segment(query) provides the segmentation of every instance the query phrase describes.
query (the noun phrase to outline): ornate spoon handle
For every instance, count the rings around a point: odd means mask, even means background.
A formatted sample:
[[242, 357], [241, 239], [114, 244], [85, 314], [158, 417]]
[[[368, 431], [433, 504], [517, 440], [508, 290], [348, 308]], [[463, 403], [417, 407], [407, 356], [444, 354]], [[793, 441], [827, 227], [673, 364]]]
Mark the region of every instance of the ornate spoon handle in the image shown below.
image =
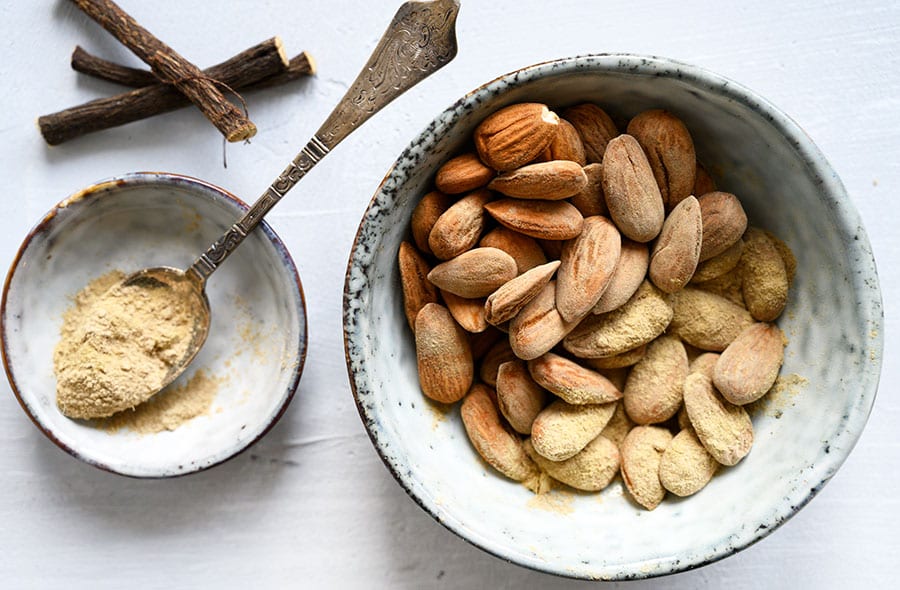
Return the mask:
[[455, 23], [459, 8], [458, 0], [436, 0], [419, 2], [406, 2], [399, 9], [366, 65], [333, 111], [303, 149], [259, 198], [242, 218], [193, 263], [189, 270], [203, 282], [209, 276], [258, 224], [273, 206], [310, 170], [341, 141], [387, 104], [451, 61], [457, 53]]

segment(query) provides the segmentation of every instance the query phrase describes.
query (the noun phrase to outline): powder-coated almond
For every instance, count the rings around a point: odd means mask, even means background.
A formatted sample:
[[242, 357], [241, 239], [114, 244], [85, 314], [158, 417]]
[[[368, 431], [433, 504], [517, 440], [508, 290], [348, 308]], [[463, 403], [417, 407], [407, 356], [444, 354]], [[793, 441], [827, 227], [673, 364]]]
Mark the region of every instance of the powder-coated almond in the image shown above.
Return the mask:
[[492, 324], [498, 325], [511, 319], [517, 315], [521, 309], [537, 296], [549, 281], [560, 265], [560, 261], [553, 261], [530, 270], [509, 281], [496, 290], [488, 297], [483, 306], [483, 313], [487, 321]]
[[743, 407], [731, 404], [717, 392], [709, 378], [700, 373], [691, 373], [684, 382], [684, 403], [691, 423], [704, 447], [717, 462], [730, 466], [739, 462], [750, 450], [753, 440], [752, 421]]
[[571, 404], [594, 404], [611, 402], [622, 398], [622, 393], [607, 378], [600, 374], [561, 356], [549, 352], [528, 362], [528, 369], [533, 379], [541, 386]]
[[577, 163], [583, 167], [587, 162], [584, 145], [578, 132], [571, 123], [562, 118], [559, 121], [558, 130], [550, 144], [544, 151], [539, 158], [541, 161], [564, 160], [569, 160]]
[[524, 447], [527, 454], [533, 459], [540, 469], [556, 480], [576, 489], [584, 491], [599, 491], [607, 487], [618, 473], [620, 466], [620, 455], [617, 445], [602, 435], [597, 437], [576, 455], [566, 460], [556, 462], [548, 460], [535, 451], [530, 440], [523, 441]]
[[739, 306], [746, 309], [742, 288], [743, 284], [743, 278], [738, 265], [735, 268], [721, 275], [709, 280], [695, 284], [696, 288], [709, 293], [722, 297]]
[[463, 423], [469, 439], [477, 452], [488, 464], [510, 479], [522, 482], [531, 487], [536, 484], [540, 475], [538, 468], [525, 452], [519, 437], [505, 428], [495, 405], [491, 398], [488, 387], [477, 383], [467, 395], [461, 405], [460, 411]]
[[429, 235], [428, 241], [429, 247], [436, 257], [442, 260], [449, 260], [474, 247], [477, 243], [484, 226], [485, 217], [484, 212], [484, 205], [490, 201], [493, 196], [491, 192], [486, 189], [480, 189], [465, 196], [449, 207], [435, 222]]
[[608, 216], [608, 210], [602, 186], [602, 163], [593, 163], [582, 168], [588, 182], [581, 191], [571, 197], [570, 202], [574, 206], [581, 212], [584, 217], [599, 215]]
[[624, 405], [629, 416], [634, 422], [644, 425], [664, 422], [675, 415], [682, 403], [684, 381], [687, 376], [689, 365], [684, 345], [677, 338], [670, 336], [661, 336], [647, 346], [646, 355], [632, 369], [628, 377], [624, 392]]
[[450, 159], [438, 169], [435, 179], [435, 185], [438, 190], [448, 194], [458, 194], [468, 192], [486, 186], [494, 176], [495, 172], [481, 161], [475, 153], [466, 153]]
[[400, 274], [405, 314], [410, 328], [414, 330], [416, 315], [427, 303], [438, 303], [438, 295], [437, 290], [426, 278], [430, 270], [430, 266], [423, 256], [409, 242], [401, 242], [398, 254], [398, 263]]
[[639, 242], [648, 242], [658, 235], [662, 227], [664, 219], [664, 203], [646, 156], [635, 138], [629, 135], [620, 135], [609, 142], [603, 158], [602, 183], [608, 209], [613, 220], [624, 236]]
[[620, 448], [622, 443], [635, 424], [627, 415], [622, 401], [621, 400], [616, 403], [616, 408], [611, 418], [601, 433], [601, 435], [613, 442]]
[[554, 240], [565, 240], [573, 238], [581, 233], [584, 219], [575, 207], [565, 201], [527, 200], [508, 198], [489, 203], [484, 207], [501, 225], [534, 238]]
[[700, 349], [708, 351], [721, 352], [733, 341], [742, 330], [753, 322], [753, 318], [747, 310], [720, 296], [695, 288], [689, 287], [670, 296], [674, 312], [669, 328], [669, 332], [679, 337], [685, 342]]
[[466, 298], [485, 297], [517, 275], [517, 267], [513, 258], [501, 250], [494, 248], [474, 248], [434, 267], [428, 275], [428, 279], [439, 288]]
[[420, 310], [416, 318], [415, 327], [415, 334], [417, 361], [419, 380], [423, 393], [433, 400], [444, 403], [452, 403], [462, 398], [472, 385], [474, 373], [473, 362], [469, 342], [465, 333], [452, 317], [446, 308], [436, 303], [429, 303]]
[[712, 380], [713, 378], [715, 367], [721, 354], [711, 352], [707, 352], [699, 355], [690, 362], [689, 369], [689, 373], [702, 373]]
[[772, 243], [781, 256], [787, 273], [788, 284], [792, 285], [797, 269], [797, 261], [789, 246], [782, 240], [771, 232], [766, 230], [762, 230]]
[[566, 349], [576, 356], [584, 358], [597, 358], [614, 356], [649, 342], [661, 334], [672, 320], [673, 312], [661, 291], [645, 280], [629, 301], [624, 305], [609, 313], [597, 315], [590, 315], [579, 323], [577, 327], [564, 339], [563, 344]]
[[514, 360], [518, 360], [509, 343], [509, 338], [505, 335], [500, 340], [489, 349], [483, 358], [479, 370], [479, 378], [485, 383], [492, 387], [496, 387], [499, 366], [506, 362]]
[[556, 400], [539, 413], [533, 422], [531, 442], [534, 448], [540, 455], [552, 461], [563, 461], [576, 455], [589, 443], [597, 437], [609, 421], [615, 410], [616, 403], [577, 405], [569, 404], [562, 400]]
[[670, 112], [663, 110], [650, 110], [643, 112], [632, 118], [627, 127], [627, 133], [636, 138], [646, 154], [663, 198], [667, 210], [671, 210], [692, 193], [696, 172], [696, 159], [694, 145], [688, 129], [680, 119]]
[[561, 255], [561, 263], [557, 278], [557, 308], [566, 321], [576, 321], [591, 311], [610, 282], [620, 257], [622, 240], [619, 232], [610, 220], [601, 216], [585, 218], [581, 235], [565, 243]]
[[558, 116], [545, 105], [537, 103], [517, 103], [496, 111], [483, 120], [474, 132], [474, 141], [479, 157], [485, 164], [498, 171], [512, 170], [533, 161], [550, 143], [557, 133], [559, 120]]
[[781, 330], [773, 324], [765, 323], [755, 323], [744, 329], [724, 351], [716, 364], [713, 376], [713, 382], [722, 395], [733, 404], [744, 405], [755, 401], [767, 393], [774, 384], [784, 359], [784, 336]]
[[698, 197], [707, 193], [717, 190], [716, 184], [714, 180], [710, 175], [706, 168], [698, 162], [695, 173], [695, 179], [692, 194]]
[[700, 262], [705, 261], [723, 252], [740, 239], [747, 226], [747, 217], [737, 197], [729, 192], [714, 191], [697, 197], [700, 205], [703, 230], [703, 240], [701, 245]]
[[529, 372], [525, 362], [516, 360], [501, 364], [498, 371], [496, 389], [500, 411], [514, 429], [521, 434], [530, 435], [533, 421], [546, 404], [548, 396], [546, 391], [534, 381]]
[[701, 283], [715, 279], [729, 272], [735, 268], [740, 260], [744, 244], [743, 240], [741, 238], [730, 247], [721, 253], [699, 264], [690, 282], [694, 284]]
[[711, 479], [720, 465], [705, 449], [693, 429], [689, 428], [680, 431], [672, 440], [664, 452], [660, 461], [659, 474], [660, 481], [665, 489], [680, 497], [690, 496], [701, 490]]
[[416, 246], [424, 253], [429, 255], [433, 254], [429, 245], [429, 236], [434, 225], [440, 217], [454, 202], [453, 198], [439, 191], [433, 191], [426, 194], [415, 207], [411, 219], [411, 231]]
[[441, 295], [445, 305], [458, 324], [470, 333], [479, 333], [484, 331], [488, 326], [485, 315], [484, 307], [485, 299], [483, 298], [470, 299], [461, 297], [447, 291], [441, 291]]
[[592, 311], [596, 314], [606, 313], [618, 308], [629, 300], [634, 294], [645, 278], [649, 265], [649, 250], [647, 245], [624, 238], [622, 240], [620, 257], [609, 283]]
[[695, 197], [688, 196], [675, 205], [666, 219], [660, 234], [655, 243], [650, 257], [649, 276], [656, 286], [665, 292], [670, 293], [680, 290], [689, 282], [697, 267], [702, 239], [702, 227], [699, 203]]
[[516, 356], [524, 360], [530, 360], [538, 357], [552, 349], [575, 327], [574, 323], [565, 322], [556, 308], [556, 281], [550, 281], [535, 298], [530, 301], [511, 321], [509, 325], [509, 338], [510, 344]]
[[611, 357], [593, 358], [585, 358], [581, 359], [583, 363], [589, 367], [600, 370], [630, 367], [634, 365], [638, 362], [645, 356], [647, 345], [645, 344]]
[[788, 301], [789, 282], [784, 260], [775, 245], [761, 229], [749, 228], [744, 237], [745, 246], [739, 263], [742, 280], [742, 290], [744, 302], [752, 316], [759, 321], [772, 321], [781, 315]]
[[559, 200], [573, 196], [582, 190], [587, 184], [588, 179], [581, 166], [576, 162], [565, 160], [555, 160], [531, 164], [500, 174], [489, 183], [488, 188], [512, 197], [527, 199]]
[[505, 227], [500, 226], [485, 234], [478, 243], [480, 247], [492, 247], [500, 249], [508, 253], [516, 261], [518, 274], [522, 274], [533, 268], [544, 264], [548, 262], [543, 250], [535, 239]]
[[597, 163], [601, 162], [609, 141], [618, 135], [618, 131], [614, 123], [607, 113], [598, 105], [590, 103], [583, 103], [566, 109], [563, 113], [563, 118], [568, 121], [574, 126], [582, 140], [585, 152], [585, 156], [588, 163]]
[[659, 468], [662, 455], [672, 439], [672, 434], [664, 428], [653, 426], [637, 426], [631, 430], [621, 445], [621, 472], [627, 489], [635, 501], [648, 510], [654, 510], [665, 496], [665, 491], [659, 479]]

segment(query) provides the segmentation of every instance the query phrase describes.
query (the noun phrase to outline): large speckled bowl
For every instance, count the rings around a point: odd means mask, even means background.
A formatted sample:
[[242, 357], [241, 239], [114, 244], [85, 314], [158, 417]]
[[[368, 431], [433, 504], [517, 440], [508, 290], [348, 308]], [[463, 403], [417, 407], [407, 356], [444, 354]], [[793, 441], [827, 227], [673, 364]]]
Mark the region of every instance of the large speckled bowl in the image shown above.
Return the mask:
[[[345, 286], [344, 323], [348, 371], [360, 413], [377, 451], [406, 492], [440, 523], [475, 545], [503, 559], [535, 569], [578, 578], [622, 579], [658, 576], [701, 566], [732, 554], [769, 534], [804, 506], [836, 472], [861, 434], [874, 400], [882, 361], [882, 306], [874, 259], [861, 221], [837, 175], [807, 135], [783, 113], [750, 90], [710, 72], [662, 58], [599, 54], [538, 64], [501, 77], [462, 97], [433, 121], [400, 156], [375, 195], [362, 220], [350, 258]], [[723, 470], [697, 495], [681, 500], [669, 496], [654, 512], [644, 511], [626, 497], [619, 482], [598, 495], [559, 492], [538, 500], [522, 486], [503, 478], [480, 461], [467, 439], [456, 407], [445, 415], [422, 396], [417, 380], [414, 342], [404, 317], [396, 259], [400, 241], [407, 238], [410, 215], [419, 198], [428, 191], [437, 168], [466, 144], [475, 126], [489, 113], [516, 101], [541, 101], [557, 108], [588, 100], [604, 105], [620, 123], [644, 109], [660, 107], [676, 112], [691, 130], [700, 160], [710, 168], [720, 187], [739, 195], [753, 224], [772, 230], [789, 244], [800, 262], [789, 304], [779, 322], [790, 341], [782, 371], [788, 382], [754, 413], [755, 446], [739, 465]]]
[[225, 461], [254, 443], [274, 425], [286, 409], [298, 385], [307, 347], [305, 304], [297, 270], [282, 241], [263, 223], [207, 281], [212, 320], [209, 335], [199, 354], [173, 387], [181, 386], [200, 369], [217, 382], [215, 396], [208, 411], [170, 431], [144, 434], [125, 428], [111, 433], [87, 422], [66, 418], [56, 406], [53, 354], [65, 310], [72, 305], [73, 297], [90, 281], [114, 269], [127, 274], [143, 268], [164, 265], [185, 268], [243, 214], [248, 206], [226, 191], [202, 181], [174, 174], [136, 173], [100, 182], [65, 199], [45, 216], [25, 239], [6, 278], [0, 310], [3, 361], [14, 394], [35, 425], [58, 446], [76, 457], [105, 470], [134, 477], [170, 477], [198, 471]]

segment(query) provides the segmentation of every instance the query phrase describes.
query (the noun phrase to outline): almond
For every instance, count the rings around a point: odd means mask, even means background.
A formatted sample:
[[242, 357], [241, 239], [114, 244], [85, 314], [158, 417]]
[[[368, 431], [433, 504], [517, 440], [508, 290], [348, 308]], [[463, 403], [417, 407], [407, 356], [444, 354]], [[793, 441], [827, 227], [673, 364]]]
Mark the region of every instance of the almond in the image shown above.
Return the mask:
[[749, 311], [754, 318], [760, 321], [772, 321], [782, 314], [787, 302], [789, 287], [788, 275], [783, 258], [774, 244], [763, 231], [756, 228], [749, 228], [744, 237], [745, 244], [740, 262], [743, 298]]
[[578, 163], [566, 160], [555, 160], [527, 165], [508, 172], [504, 172], [497, 176], [489, 183], [488, 188], [512, 197], [527, 199], [560, 200], [573, 196], [583, 190], [587, 184], [587, 177], [582, 168]]
[[622, 393], [604, 376], [563, 357], [552, 353], [547, 353], [528, 362], [528, 369], [533, 379], [542, 387], [569, 403], [576, 405], [605, 403], [621, 399]]
[[587, 162], [584, 145], [578, 132], [571, 123], [561, 118], [557, 132], [550, 144], [540, 156], [541, 161], [562, 160], [569, 160], [577, 163], [583, 167]]
[[510, 344], [516, 356], [524, 360], [530, 360], [538, 357], [552, 349], [558, 343], [574, 328], [575, 324], [564, 321], [555, 306], [556, 294], [556, 281], [550, 281], [535, 298], [526, 305], [511, 321], [509, 327], [509, 338]]
[[429, 235], [434, 225], [442, 214], [452, 205], [454, 199], [439, 191], [432, 191], [422, 198], [413, 211], [411, 219], [411, 230], [415, 244], [422, 252], [429, 255], [433, 254], [429, 245]]
[[529, 435], [535, 418], [546, 405], [547, 397], [547, 392], [532, 379], [525, 363], [519, 360], [502, 363], [498, 371], [496, 387], [500, 411], [514, 429], [521, 434]]
[[631, 419], [638, 424], [644, 425], [663, 422], [675, 415], [682, 403], [683, 386], [689, 367], [686, 351], [680, 340], [671, 336], [662, 336], [647, 345], [647, 351], [644, 357], [634, 366], [629, 374], [624, 391], [624, 403], [626, 411]]
[[736, 267], [731, 270], [721, 275], [709, 280], [698, 283], [694, 286], [701, 290], [722, 297], [739, 306], [746, 309], [746, 306], [743, 295], [743, 278], [739, 267]]
[[700, 373], [693, 373], [687, 377], [684, 387], [684, 403], [691, 423], [704, 447], [717, 462], [730, 466], [740, 461], [750, 450], [753, 440], [752, 422], [743, 407], [731, 404], [717, 392], [709, 378]]
[[588, 316], [564, 339], [563, 344], [566, 349], [576, 356], [584, 358], [597, 358], [614, 356], [649, 342], [661, 334], [672, 319], [673, 310], [666, 301], [661, 291], [645, 280], [629, 301], [614, 311], [605, 314]]
[[669, 331], [691, 345], [706, 351], [721, 352], [733, 341], [742, 330], [753, 322], [753, 318], [747, 310], [720, 296], [690, 287], [671, 295], [671, 300], [674, 313], [669, 327]]
[[695, 197], [689, 196], [676, 204], [666, 219], [650, 256], [649, 275], [654, 284], [665, 292], [670, 293], [680, 290], [689, 282], [697, 267], [702, 239], [702, 227], [699, 203]]
[[703, 165], [697, 162], [695, 174], [695, 179], [692, 194], [698, 197], [707, 193], [712, 192], [717, 190], [715, 182]]
[[468, 192], [486, 186], [495, 175], [494, 171], [483, 163], [475, 153], [466, 153], [450, 159], [438, 169], [435, 179], [435, 184], [438, 190], [448, 194], [458, 194]]
[[493, 196], [491, 192], [486, 189], [481, 189], [467, 195], [449, 207], [435, 222], [429, 235], [428, 240], [429, 247], [436, 257], [443, 260], [449, 260], [474, 247], [477, 243], [484, 226], [484, 205], [490, 201]]
[[483, 314], [488, 322], [495, 325], [501, 324], [511, 319], [518, 314], [525, 305], [537, 296], [549, 281], [560, 265], [560, 261], [553, 261], [530, 270], [504, 284], [490, 295], [483, 306]]
[[744, 244], [743, 240], [741, 238], [730, 247], [721, 253], [699, 264], [690, 282], [695, 284], [704, 282], [715, 279], [729, 272], [736, 267], [740, 260]]
[[481, 361], [494, 346], [501, 340], [507, 340], [506, 334], [492, 326], [488, 326], [484, 331], [477, 333], [471, 333], [469, 337], [472, 354], [473, 358], [477, 363]]
[[672, 440], [662, 455], [659, 468], [659, 479], [665, 489], [680, 497], [690, 496], [701, 490], [711, 479], [720, 465], [705, 449], [693, 429], [689, 428], [680, 431]]
[[401, 242], [398, 254], [398, 263], [400, 274], [405, 314], [410, 328], [414, 330], [416, 315], [427, 303], [434, 303], [438, 302], [437, 290], [426, 278], [430, 270], [430, 266], [423, 256], [409, 242]]
[[587, 180], [587, 184], [576, 194], [571, 197], [570, 201], [579, 211], [585, 217], [600, 215], [608, 216], [608, 211], [602, 186], [602, 163], [593, 163], [582, 168]]
[[747, 217], [737, 197], [730, 193], [717, 191], [702, 195], [697, 199], [700, 205], [703, 231], [700, 258], [701, 262], [709, 259], [723, 252], [740, 239], [747, 227]]
[[635, 425], [627, 415], [622, 401], [620, 400], [616, 405], [613, 415], [601, 433], [601, 436], [606, 438], [613, 442], [620, 448], [622, 443], [628, 434]]
[[485, 298], [470, 299], [461, 297], [448, 291], [441, 291], [441, 295], [445, 305], [453, 317], [462, 328], [470, 333], [479, 333], [484, 331], [488, 326], [485, 315], [484, 306]]
[[552, 461], [563, 461], [576, 455], [598, 436], [609, 421], [615, 410], [616, 403], [576, 405], [569, 404], [562, 400], [556, 400], [539, 413], [532, 426], [531, 443], [538, 454]]
[[608, 209], [613, 220], [624, 236], [639, 242], [648, 242], [658, 235], [662, 227], [664, 219], [664, 203], [646, 156], [637, 141], [629, 135], [621, 135], [610, 141], [603, 158], [602, 183]]
[[527, 455], [518, 436], [504, 428], [496, 407], [491, 398], [488, 387], [477, 383], [463, 400], [460, 411], [463, 423], [468, 437], [476, 451], [489, 465], [510, 479], [522, 482], [533, 488], [538, 485], [540, 473], [536, 465]]
[[797, 266], [797, 261], [789, 246], [782, 240], [767, 230], [762, 230], [772, 243], [781, 256], [787, 273], [788, 284], [791, 285], [796, 274]]
[[479, 242], [480, 247], [492, 247], [500, 249], [508, 253], [516, 262], [518, 275], [533, 268], [547, 263], [547, 259], [541, 247], [535, 239], [502, 226], [500, 226], [484, 235]]
[[497, 383], [497, 378], [499, 370], [499, 366], [506, 362], [514, 360], [518, 360], [509, 343], [509, 338], [505, 336], [489, 349], [482, 360], [479, 370], [479, 378], [490, 386], [495, 387]]
[[423, 393], [433, 400], [444, 403], [452, 403], [462, 398], [472, 385], [474, 371], [473, 362], [468, 340], [464, 332], [453, 319], [447, 309], [437, 303], [428, 303], [421, 309], [416, 318], [415, 327], [416, 352], [419, 380]]
[[576, 237], [582, 230], [583, 218], [576, 208], [567, 202], [563, 201], [527, 200], [508, 198], [490, 202], [484, 207], [501, 225], [531, 237], [542, 239], [557, 240], [564, 240]]
[[784, 359], [784, 335], [777, 326], [767, 323], [755, 323], [744, 329], [722, 353], [715, 366], [713, 381], [716, 387], [729, 402], [738, 405], [744, 405], [755, 401], [767, 393], [774, 384]]
[[620, 257], [607, 287], [594, 307], [592, 311], [596, 314], [606, 313], [618, 308], [630, 299], [644, 280], [649, 266], [649, 251], [647, 245], [624, 238], [622, 240]]
[[566, 109], [563, 113], [563, 118], [571, 123], [578, 133], [583, 143], [587, 163], [597, 163], [601, 162], [609, 141], [618, 135], [618, 131], [614, 123], [607, 113], [600, 106], [590, 103], [584, 103]]
[[611, 221], [601, 216], [585, 218], [581, 235], [565, 243], [561, 255], [561, 265], [558, 272], [557, 283], [557, 308], [566, 321], [576, 321], [591, 311], [608, 285], [618, 262], [621, 250], [621, 235]]
[[562, 249], [564, 245], [564, 241], [558, 240], [540, 239], [537, 241], [548, 259], [558, 259], [561, 257]]
[[580, 452], [569, 459], [557, 462], [548, 460], [535, 451], [530, 440], [525, 440], [523, 444], [526, 452], [535, 462], [540, 469], [556, 480], [576, 489], [584, 491], [600, 491], [607, 487], [618, 473], [620, 466], [620, 455], [617, 445], [602, 435], [597, 437], [592, 441]]
[[655, 509], [665, 496], [665, 490], [659, 479], [659, 468], [662, 456], [672, 439], [672, 434], [664, 428], [652, 426], [637, 426], [631, 430], [621, 445], [621, 473], [627, 489], [634, 500], [649, 511]]
[[479, 124], [474, 133], [475, 146], [481, 160], [493, 169], [500, 171], [513, 170], [537, 158], [556, 136], [560, 118], [545, 105], [537, 103], [517, 103], [492, 113]]
[[627, 133], [636, 138], [646, 154], [667, 210], [671, 210], [684, 199], [691, 195], [694, 185], [697, 165], [694, 145], [688, 129], [678, 117], [668, 111], [656, 109], [645, 111], [632, 118], [627, 127]]
[[474, 248], [434, 267], [428, 275], [428, 280], [441, 289], [466, 298], [474, 298], [486, 296], [516, 276], [517, 270], [515, 262], [511, 256], [501, 250], [494, 248]]
[[689, 373], [700, 373], [705, 375], [712, 380], [713, 378], [715, 367], [721, 354], [711, 352], [707, 352], [697, 356], [690, 364], [689, 369]]
[[600, 370], [621, 368], [633, 366], [645, 356], [647, 344], [645, 344], [624, 352], [614, 356], [601, 358], [588, 358], [580, 359], [588, 366]]

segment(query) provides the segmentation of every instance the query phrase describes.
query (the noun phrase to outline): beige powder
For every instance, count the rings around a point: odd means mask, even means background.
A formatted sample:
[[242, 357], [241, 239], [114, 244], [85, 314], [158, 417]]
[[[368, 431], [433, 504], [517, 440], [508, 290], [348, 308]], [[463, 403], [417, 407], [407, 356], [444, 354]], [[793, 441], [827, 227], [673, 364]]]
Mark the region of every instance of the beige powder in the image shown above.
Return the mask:
[[61, 338], [54, 351], [54, 369], [57, 379], [57, 403], [63, 414], [72, 418], [101, 418], [134, 407], [149, 398], [162, 384], [170, 368], [182, 358], [191, 339], [194, 310], [190, 300], [177, 290], [139, 285], [117, 286], [124, 274], [114, 270], [90, 282], [75, 298], [74, 304], [64, 315]]

